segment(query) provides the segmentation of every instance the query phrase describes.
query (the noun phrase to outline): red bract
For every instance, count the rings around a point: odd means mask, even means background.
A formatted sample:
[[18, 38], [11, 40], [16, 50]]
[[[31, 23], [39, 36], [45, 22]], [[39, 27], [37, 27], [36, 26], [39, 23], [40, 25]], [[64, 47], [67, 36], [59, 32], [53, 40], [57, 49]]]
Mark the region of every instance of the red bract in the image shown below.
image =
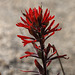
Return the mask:
[[24, 53], [27, 54], [21, 57], [20, 58], [20, 59], [30, 57], [34, 57], [39, 58], [39, 57], [36, 53], [27, 51]]
[[[46, 36], [45, 36], [46, 34], [49, 38], [48, 34], [53, 32], [53, 34], [56, 30], [57, 31], [61, 30], [61, 28], [59, 29], [57, 28], [59, 24], [59, 23], [53, 28], [51, 30], [51, 28], [53, 25], [55, 21], [54, 19], [51, 24], [48, 26], [49, 22], [50, 21], [56, 16], [51, 16], [50, 14], [50, 10], [46, 9], [45, 14], [44, 12], [44, 16], [42, 12], [43, 11], [41, 7], [37, 8], [39, 9], [34, 8], [34, 9], [29, 8], [29, 13], [25, 10], [26, 13], [22, 13], [24, 12], [21, 13], [25, 16], [23, 17], [26, 17], [26, 20], [24, 20], [21, 16], [21, 20], [25, 23], [21, 23], [15, 24], [19, 27], [23, 27], [27, 29], [28, 29], [29, 33], [32, 35], [38, 40], [40, 35], [39, 35], [42, 31], [43, 35], [44, 37], [45, 35], [44, 39]], [[50, 34], [50, 36], [51, 36], [51, 35]]]
[[[46, 9], [44, 14], [43, 16], [43, 12], [42, 14], [43, 10], [39, 5], [38, 9], [34, 8], [33, 9], [29, 8], [29, 13], [26, 9], [24, 14], [22, 11], [23, 16], [27, 19], [22, 19], [24, 18], [20, 17], [23, 22], [23, 23], [20, 22], [16, 24], [18, 27], [22, 27], [26, 28], [33, 37], [34, 38], [22, 35], [18, 35], [16, 36], [22, 39], [20, 40], [24, 41], [21, 43], [25, 43], [23, 45], [25, 46], [30, 43], [32, 44], [35, 49], [35, 52], [32, 52], [26, 51], [24, 56], [20, 57], [20, 59], [28, 57], [34, 57], [38, 59], [41, 59], [43, 63], [42, 67], [41, 65], [35, 58], [35, 64], [39, 71], [38, 72], [36, 71], [22, 71], [25, 72], [32, 72], [37, 73], [33, 75], [47, 75], [47, 68], [53, 60], [58, 58], [62, 58], [69, 59], [65, 57], [67, 55], [63, 55], [55, 56], [57, 53], [57, 51], [54, 45], [51, 45], [50, 42], [46, 48], [45, 47], [45, 42], [50, 36], [54, 35], [56, 31], [60, 31], [61, 29], [62, 28], [58, 28], [59, 24], [60, 23], [56, 24], [53, 28], [52, 26], [54, 25], [55, 21], [54, 19], [55, 15], [51, 16], [50, 14], [50, 10]], [[39, 44], [38, 46], [36, 42], [39, 42]], [[52, 21], [50, 24], [49, 22], [52, 20]], [[52, 49], [52, 53], [51, 51]]]
[[[16, 35], [20, 38], [22, 38], [20, 39], [24, 41], [23, 42], [21, 42], [25, 44], [22, 46], [24, 46], [29, 43], [35, 42], [37, 41], [33, 38], [25, 36], [20, 35]], [[30, 39], [31, 40], [26, 40], [26, 39]]]

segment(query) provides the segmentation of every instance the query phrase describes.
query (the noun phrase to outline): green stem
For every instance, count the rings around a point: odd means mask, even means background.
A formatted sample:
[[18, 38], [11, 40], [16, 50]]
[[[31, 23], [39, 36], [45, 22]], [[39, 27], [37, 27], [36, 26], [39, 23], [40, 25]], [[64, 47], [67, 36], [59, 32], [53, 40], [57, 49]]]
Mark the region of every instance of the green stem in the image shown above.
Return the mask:
[[[63, 75], [65, 75], [64, 69], [61, 61], [59, 57], [58, 59], [62, 70]], [[59, 56], [58, 51], [57, 54], [56, 52], [57, 56]]]

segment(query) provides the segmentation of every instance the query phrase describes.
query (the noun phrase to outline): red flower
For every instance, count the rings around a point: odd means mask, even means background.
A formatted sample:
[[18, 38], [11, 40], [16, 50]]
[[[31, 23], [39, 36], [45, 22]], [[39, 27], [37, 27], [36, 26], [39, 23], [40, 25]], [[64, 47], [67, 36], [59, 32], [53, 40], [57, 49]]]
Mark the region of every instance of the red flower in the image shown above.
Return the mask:
[[[50, 20], [51, 21], [55, 16], [56, 15], [52, 16], [50, 14], [50, 10], [46, 9], [45, 14], [44, 12], [44, 16], [42, 12], [43, 11], [41, 7], [40, 8], [40, 5], [38, 9], [34, 8], [34, 9], [29, 8], [29, 13], [25, 10], [26, 13], [22, 13], [26, 18], [26, 20], [25, 20], [21, 17], [20, 16], [21, 20], [25, 23], [21, 23], [15, 24], [19, 27], [23, 27], [27, 29], [28, 29], [29, 33], [32, 35], [39, 41], [39, 37], [42, 32], [44, 39], [46, 36], [46, 39], [54, 34], [55, 31], [57, 31], [61, 30], [61, 28], [59, 29], [56, 28], [59, 26], [59, 22], [54, 28], [51, 28], [53, 25], [55, 21], [54, 19], [51, 24], [48, 26]], [[50, 33], [52, 34], [49, 34]]]
[[[23, 23], [20, 22], [16, 24], [18, 27], [23, 27], [27, 29], [28, 29], [29, 33], [33, 36], [33, 38], [31, 37], [19, 35], [16, 35], [24, 42], [21, 42], [25, 44], [23, 44], [24, 46], [28, 44], [28, 43], [32, 43], [32, 44], [36, 51], [36, 53], [32, 52], [26, 51], [24, 56], [20, 57], [20, 59], [28, 57], [33, 57], [41, 59], [43, 63], [42, 67], [41, 65], [35, 58], [35, 61], [34, 61], [37, 68], [38, 68], [39, 72], [35, 71], [25, 71], [21, 70], [21, 71], [26, 72], [32, 72], [37, 73], [33, 75], [39, 75], [43, 74], [41, 75], [46, 75], [46, 69], [47, 71], [46, 66], [47, 68], [50, 64], [52, 60], [59, 58], [62, 58], [69, 59], [65, 57], [67, 55], [54, 56], [57, 52], [56, 48], [52, 45], [50, 44], [48, 44], [47, 48], [45, 48], [44, 43], [50, 36], [54, 35], [56, 31], [60, 31], [61, 29], [60, 27], [58, 30], [59, 23], [53, 27], [52, 28], [53, 24], [54, 26], [55, 20], [53, 20], [49, 25], [49, 20], [50, 22], [53, 18], [54, 19], [55, 15], [51, 16], [50, 14], [50, 10], [46, 9], [44, 15], [43, 15], [42, 11], [43, 13], [42, 7], [41, 9], [40, 5], [38, 9], [34, 8], [33, 9], [29, 8], [29, 12], [28, 13], [26, 9], [25, 12], [27, 13], [23, 13], [22, 11], [23, 16], [26, 18], [25, 20], [21, 17], [20, 17], [23, 22]], [[39, 42], [39, 46], [35, 43], [35, 42]], [[52, 50], [52, 52], [50, 55], [50, 51]]]

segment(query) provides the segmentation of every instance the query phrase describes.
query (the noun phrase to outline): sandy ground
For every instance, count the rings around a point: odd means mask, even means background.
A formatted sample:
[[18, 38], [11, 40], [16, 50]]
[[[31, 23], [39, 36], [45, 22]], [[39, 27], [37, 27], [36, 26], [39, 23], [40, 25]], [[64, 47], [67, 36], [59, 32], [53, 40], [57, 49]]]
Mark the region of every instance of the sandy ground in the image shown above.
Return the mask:
[[[62, 30], [59, 32], [58, 32], [46, 41], [46, 46], [50, 41], [50, 43], [55, 45], [60, 55], [61, 54], [67, 54], [68, 57], [70, 57], [69, 60], [62, 59], [62, 62], [66, 75], [75, 75], [75, 0], [0, 0], [0, 71], [2, 75], [33, 75], [30, 73], [23, 73], [19, 71], [20, 69], [27, 70], [32, 70], [36, 69], [34, 64], [32, 63], [35, 62], [31, 60], [35, 60], [30, 58], [28, 59], [20, 60], [19, 57], [23, 55], [26, 50], [31, 50], [32, 52], [33, 48], [31, 44], [30, 44], [25, 47], [23, 47], [20, 39], [15, 35], [20, 34], [21, 34], [21, 30], [22, 32], [22, 33], [29, 36], [29, 35], [26, 30], [25, 31], [22, 27], [21, 29], [17, 27], [16, 28], [16, 23], [21, 21], [20, 18], [21, 15], [22, 17], [21, 10], [24, 11], [26, 8], [27, 10], [31, 7], [32, 8], [36, 7], [37, 9], [38, 7], [41, 3], [42, 1], [43, 10], [47, 9], [46, 8], [50, 9], [51, 13], [51, 15], [56, 15], [55, 20], [56, 20], [55, 24], [60, 23], [60, 27], [62, 27]], [[59, 64], [58, 60], [57, 60], [53, 61], [53, 62], [49, 68], [50, 70], [50, 75], [56, 75], [59, 71], [60, 73], [60, 75], [63, 75]]]

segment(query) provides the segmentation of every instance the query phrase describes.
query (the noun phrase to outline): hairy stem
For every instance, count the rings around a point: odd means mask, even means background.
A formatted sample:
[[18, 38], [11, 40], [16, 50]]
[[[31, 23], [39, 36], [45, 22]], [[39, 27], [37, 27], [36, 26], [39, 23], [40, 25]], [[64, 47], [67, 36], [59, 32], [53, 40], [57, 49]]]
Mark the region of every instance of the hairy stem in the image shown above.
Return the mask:
[[44, 51], [44, 44], [42, 39], [40, 42], [40, 43], [42, 54], [42, 59], [44, 70], [44, 74], [42, 75], [47, 75], [46, 63], [44, 52], [43, 49]]

